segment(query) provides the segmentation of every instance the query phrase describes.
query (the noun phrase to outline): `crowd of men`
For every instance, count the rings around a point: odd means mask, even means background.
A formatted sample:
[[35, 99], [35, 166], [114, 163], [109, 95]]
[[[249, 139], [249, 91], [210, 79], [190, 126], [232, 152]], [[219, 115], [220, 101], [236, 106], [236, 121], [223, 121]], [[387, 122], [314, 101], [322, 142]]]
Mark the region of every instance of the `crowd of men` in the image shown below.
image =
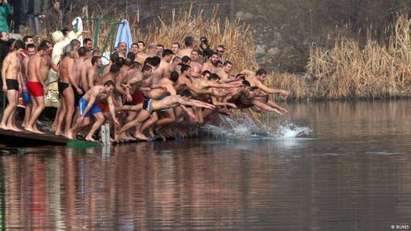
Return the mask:
[[[280, 114], [287, 113], [286, 109], [272, 101], [270, 95], [277, 94], [287, 97], [288, 91], [270, 88], [263, 83], [268, 73], [262, 69], [254, 71], [244, 70], [239, 73], [232, 73], [233, 63], [226, 58], [224, 45], [220, 45], [213, 49], [209, 45], [206, 37], [201, 37], [198, 45], [193, 37], [189, 36], [185, 38], [182, 46], [178, 40], [167, 48], [160, 44], [151, 44], [147, 46], [142, 40], [128, 47], [126, 43], [120, 42], [114, 52], [110, 54], [108, 65], [103, 66], [104, 55], [97, 49], [93, 49], [93, 42], [89, 39], [85, 39], [81, 42], [67, 32], [56, 31], [52, 34], [53, 42], [45, 40], [35, 43], [32, 36], [27, 36], [22, 40], [16, 40], [12, 42], [10, 49], [2, 64], [2, 76], [3, 90], [7, 97], [8, 103], [4, 111], [0, 124], [0, 128], [17, 131], [26, 131], [40, 134], [44, 133], [37, 125], [38, 118], [45, 108], [44, 98], [47, 93], [47, 82], [51, 75], [57, 76], [60, 102], [51, 130], [54, 134], [74, 139], [83, 134], [85, 140], [96, 141], [96, 131], [105, 123], [111, 123], [114, 140], [148, 140], [154, 136], [165, 136], [167, 128], [181, 123], [204, 124], [211, 115], [219, 113], [230, 114], [233, 109], [253, 108], [258, 111], [276, 112]], [[25, 113], [23, 123], [16, 123], [15, 114], [21, 96], [25, 106]], [[1, 33], [0, 38], [4, 40], [6, 33]]]

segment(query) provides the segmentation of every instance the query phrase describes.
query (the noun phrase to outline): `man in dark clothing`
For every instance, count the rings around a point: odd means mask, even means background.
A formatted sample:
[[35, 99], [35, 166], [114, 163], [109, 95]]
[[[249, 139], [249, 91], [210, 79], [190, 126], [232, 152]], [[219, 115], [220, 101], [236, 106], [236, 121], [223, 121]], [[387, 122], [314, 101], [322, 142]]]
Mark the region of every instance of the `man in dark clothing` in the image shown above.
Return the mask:
[[[10, 45], [8, 33], [4, 32], [0, 32], [0, 70], [2, 69], [2, 65], [5, 58], [9, 52], [10, 48]], [[0, 106], [3, 108], [5, 104], [5, 98], [3, 93], [1, 90], [0, 95]], [[1, 79], [1, 72], [0, 74], [0, 86], [2, 90], [2, 86], [3, 87]]]

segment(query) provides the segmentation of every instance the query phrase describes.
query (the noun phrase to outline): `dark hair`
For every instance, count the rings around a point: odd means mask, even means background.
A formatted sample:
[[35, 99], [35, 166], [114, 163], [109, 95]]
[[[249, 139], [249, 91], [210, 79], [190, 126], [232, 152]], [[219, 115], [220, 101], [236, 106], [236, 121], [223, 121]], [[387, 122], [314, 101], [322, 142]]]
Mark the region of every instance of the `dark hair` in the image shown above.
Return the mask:
[[192, 47], [194, 42], [194, 38], [191, 36], [187, 36], [186, 38], [185, 36], [184, 43], [186, 47]]
[[229, 64], [232, 65], [233, 65], [233, 63], [229, 61], [225, 61], [223, 65], [225, 66]]
[[174, 44], [178, 45], [178, 48], [182, 47], [181, 46], [179, 42], [173, 42], [172, 45], [176, 45]]
[[149, 65], [143, 65], [142, 72], [144, 72], [152, 70], [152, 67]]
[[172, 71], [170, 74], [170, 80], [173, 82], [177, 82], [179, 75], [177, 71]]
[[113, 63], [110, 67], [110, 73], [113, 73], [114, 74], [119, 72], [121, 67], [121, 66], [115, 63]]
[[130, 51], [127, 55], [127, 57], [125, 61], [125, 65], [130, 66], [134, 63], [135, 58], [135, 54], [131, 52]]
[[217, 48], [221, 48], [225, 49], [224, 45], [218, 45]]
[[192, 93], [187, 89], [183, 90], [180, 94], [181, 96], [186, 97], [191, 97], [192, 95]]
[[164, 49], [162, 53], [162, 57], [169, 56], [170, 55], [174, 55], [174, 52], [172, 50], [168, 49]]
[[115, 84], [114, 81], [110, 80], [109, 80], [105, 82], [104, 85], [105, 86], [113, 86], [114, 88]]
[[183, 56], [181, 60], [182, 63], [185, 64], [186, 64], [191, 61], [191, 58], [187, 56]]
[[69, 34], [69, 29], [66, 27], [62, 29], [61, 31], [65, 37], [66, 35], [67, 37], [68, 32]]
[[100, 61], [101, 57], [99, 56], [93, 56], [91, 60], [91, 64], [94, 65], [98, 62], [99, 59]]
[[42, 40], [37, 48], [38, 51], [43, 51], [48, 50], [49, 46], [48, 48], [47, 42], [48, 41], [44, 40], [43, 41]]
[[87, 44], [89, 41], [92, 42], [92, 39], [88, 38], [85, 38], [83, 41], [83, 45]]
[[134, 45], [138, 47], [138, 43], [135, 42], [131, 44], [131, 46], [135, 46]]
[[183, 73], [191, 68], [192, 67], [186, 64], [180, 64], [181, 68], [180, 71], [181, 69], [181, 73]]
[[87, 55], [88, 49], [85, 47], [80, 47], [78, 50], [79, 57], [83, 57]]
[[72, 41], [71, 39], [70, 45], [74, 48], [76, 46], [80, 46], [81, 44], [79, 40], [75, 39], [73, 39]]
[[119, 56], [117, 52], [113, 52], [110, 56], [110, 61], [114, 63], [118, 62]]
[[33, 44], [28, 44], [26, 47], [26, 49], [33, 49], [34, 48], [35, 50], [36, 46]]
[[244, 80], [243, 79], [242, 84], [245, 86], [249, 87], [252, 85], [248, 82], [250, 81]]
[[260, 70], [259, 68], [256, 72], [256, 75], [260, 76], [268, 73], [267, 72], [265, 69], [260, 68]]
[[119, 57], [116, 63], [118, 65], [121, 67], [122, 66], [125, 64], [126, 59], [122, 58], [124, 57]]
[[21, 40], [15, 40], [13, 44], [15, 49], [17, 50], [20, 49], [24, 49], [25, 47], [25, 43]]
[[200, 42], [206, 44], [208, 44], [208, 39], [206, 37], [202, 36], [201, 38], [200, 36]]
[[208, 80], [220, 80], [221, 78], [217, 75], [219, 74], [211, 73], [208, 78]]
[[154, 67], [160, 66], [159, 65], [161, 61], [161, 58], [157, 56], [155, 56], [147, 58], [145, 62], [149, 64]]
[[160, 44], [157, 44], [157, 47], [161, 47], [164, 48], [164, 45]]
[[35, 38], [31, 35], [27, 35], [23, 37], [23, 42], [27, 42], [27, 40], [31, 38], [31, 39]]
[[211, 72], [207, 70], [204, 71], [200, 74], [204, 76], [207, 74], [211, 75]]
[[142, 43], [145, 47], [145, 42], [141, 40], [140, 39], [137, 43], [138, 46], [138, 43]]

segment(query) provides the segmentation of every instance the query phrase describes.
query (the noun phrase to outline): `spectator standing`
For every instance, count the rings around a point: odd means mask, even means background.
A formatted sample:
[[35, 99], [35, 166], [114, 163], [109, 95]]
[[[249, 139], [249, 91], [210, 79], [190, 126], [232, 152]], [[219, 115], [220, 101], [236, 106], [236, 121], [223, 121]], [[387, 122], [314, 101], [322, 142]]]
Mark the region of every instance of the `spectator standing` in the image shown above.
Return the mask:
[[12, 15], [12, 8], [10, 4], [9, 4], [7, 0], [0, 0], [0, 32], [5, 32], [9, 33], [10, 32], [9, 25], [8, 21], [10, 16]]

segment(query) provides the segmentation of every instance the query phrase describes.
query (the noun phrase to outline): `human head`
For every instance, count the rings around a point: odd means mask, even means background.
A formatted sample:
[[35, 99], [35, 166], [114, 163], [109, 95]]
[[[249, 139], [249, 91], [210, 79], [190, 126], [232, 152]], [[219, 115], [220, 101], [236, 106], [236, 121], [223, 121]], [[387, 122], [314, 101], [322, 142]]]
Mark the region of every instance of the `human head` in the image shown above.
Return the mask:
[[123, 54], [125, 55], [127, 52], [127, 44], [124, 42], [120, 42], [119, 41], [118, 46], [117, 50], [120, 51], [118, 52]]
[[223, 65], [223, 68], [224, 72], [229, 73], [231, 72], [233, 64], [229, 61], [225, 61]]
[[176, 54], [177, 54], [180, 48], [180, 44], [178, 42], [174, 42], [171, 47], [171, 50]]
[[74, 51], [78, 51], [79, 47], [80, 49], [81, 44], [79, 40], [75, 39], [73, 39], [70, 43], [70, 44], [72, 47]]
[[27, 53], [30, 57], [31, 56], [35, 54], [36, 54], [36, 46], [33, 44], [28, 44], [26, 47]]
[[43, 55], [47, 54], [48, 52], [49, 47], [48, 46], [46, 41], [44, 39], [43, 42], [42, 40], [37, 48], [38, 54]]
[[112, 93], [115, 87], [115, 85], [113, 81], [111, 80], [108, 81], [104, 83], [104, 89], [106, 93]]
[[148, 54], [151, 55], [157, 55], [157, 48], [156, 44], [151, 44], [149, 45], [148, 46]]
[[64, 40], [65, 36], [64, 35], [61, 31], [56, 31], [52, 33], [52, 39], [54, 43], [56, 43]]
[[191, 60], [195, 62], [198, 62], [200, 57], [200, 54], [198, 50], [194, 49], [194, 51], [193, 49], [190, 55]]
[[142, 71], [143, 75], [146, 77], [150, 76], [152, 72], [152, 66], [148, 64], [144, 65], [143, 64]]
[[174, 52], [172, 50], [168, 49], [164, 49], [162, 53], [162, 55], [163, 59], [167, 62], [170, 62], [174, 54]]
[[211, 73], [210, 73], [208, 77], [208, 80], [215, 81], [219, 81], [221, 78], [217, 75], [219, 74]]
[[138, 43], [132, 43], [131, 48], [131, 52], [135, 54], [139, 53], [139, 47]]
[[65, 46], [63, 50], [63, 57], [67, 57], [74, 58], [76, 56], [76, 52], [71, 44], [70, 44], [66, 46]]
[[219, 62], [219, 58], [217, 54], [218, 53], [213, 52], [209, 58], [210, 62], [214, 65], [217, 66]]
[[192, 36], [189, 36], [185, 37], [184, 41], [185, 47], [193, 47], [194, 42], [194, 38]]
[[140, 41], [137, 42], [138, 47], [139, 51], [139, 52], [143, 52], [145, 48], [145, 42], [140, 40]]
[[125, 62], [125, 65], [130, 66], [132, 66], [134, 63], [135, 58], [135, 54], [133, 52], [129, 52], [127, 55]]
[[211, 74], [211, 72], [207, 70], [206, 70], [202, 72], [202, 76], [207, 79], [209, 79], [209, 78]]
[[191, 67], [188, 65], [184, 64], [180, 64], [181, 68], [180, 67], [181, 74], [185, 74], [189, 76], [191, 75]]
[[34, 44], [34, 41], [33, 36], [29, 35], [27, 35], [23, 37], [23, 42], [24, 42], [26, 46], [30, 44]]
[[178, 81], [179, 75], [177, 71], [172, 71], [170, 74], [170, 80], [175, 83], [176, 82]]
[[89, 38], [85, 38], [83, 41], [83, 46], [87, 48], [88, 50], [92, 50], [93, 48], [93, 43], [91, 39]]
[[219, 57], [221, 57], [224, 53], [225, 51], [225, 47], [222, 45], [218, 45], [216, 51]]
[[21, 50], [25, 48], [25, 45], [23, 41], [21, 40], [15, 40], [12, 44], [12, 50]]
[[91, 60], [91, 64], [94, 66], [101, 67], [102, 65], [102, 61], [100, 56], [93, 56]]
[[190, 65], [191, 61], [190, 57], [186, 56], [183, 56], [181, 60], [182, 63], [185, 64]]
[[265, 79], [267, 75], [267, 71], [264, 69], [261, 68], [257, 70], [256, 73], [256, 77], [260, 79], [260, 80], [264, 80]]
[[145, 66], [146, 64], [151, 65], [151, 66], [153, 69], [154, 70], [159, 66], [161, 61], [160, 57], [156, 56], [152, 56], [154, 57], [150, 57], [145, 60]]
[[100, 48], [98, 47], [96, 47], [96, 48], [92, 50], [92, 56], [101, 56]]
[[87, 48], [83, 46], [84, 47], [80, 47], [78, 50], [79, 57], [83, 57], [87, 56], [88, 52], [88, 49]]
[[110, 66], [110, 73], [113, 74], [118, 74], [120, 70], [120, 68], [121, 68], [118, 64], [114, 63]]
[[164, 49], [164, 45], [160, 44], [157, 44], [156, 51], [158, 55], [161, 55]]

